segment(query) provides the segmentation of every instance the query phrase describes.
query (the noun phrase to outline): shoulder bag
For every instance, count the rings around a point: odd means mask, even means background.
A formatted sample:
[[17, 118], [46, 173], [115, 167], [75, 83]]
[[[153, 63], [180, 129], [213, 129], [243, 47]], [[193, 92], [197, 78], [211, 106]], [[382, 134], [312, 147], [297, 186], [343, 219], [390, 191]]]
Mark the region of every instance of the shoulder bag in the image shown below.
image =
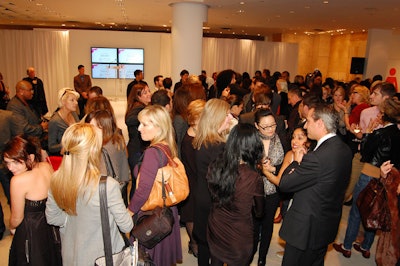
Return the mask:
[[[171, 209], [165, 205], [166, 199], [166, 191], [165, 186], [161, 186], [163, 191], [158, 196], [162, 196], [161, 198], [164, 203], [162, 207], [157, 206], [154, 210], [142, 212], [139, 218], [137, 212], [134, 216], [135, 225], [132, 231], [132, 235], [137, 239], [138, 239], [140, 244], [149, 249], [151, 249], [171, 233], [173, 228], [174, 220], [173, 214]], [[164, 182], [164, 176], [163, 173], [161, 179], [163, 185]], [[161, 153], [160, 158], [161, 160]]]
[[372, 178], [368, 184], [360, 193], [357, 199], [356, 203], [359, 210], [362, 222], [365, 228], [371, 230], [375, 230], [390, 231], [391, 227], [391, 219], [390, 212], [387, 201], [387, 193], [384, 184], [381, 182], [382, 178]]
[[[153, 210], [157, 207], [168, 206], [172, 206], [177, 204], [185, 200], [189, 194], [189, 183], [184, 166], [180, 160], [176, 157], [172, 158], [166, 150], [160, 145], [153, 145], [158, 150], [160, 157], [160, 164], [162, 160], [161, 151], [168, 157], [168, 162], [166, 166], [159, 168], [151, 191], [148, 199], [142, 207], [141, 210], [144, 211]], [[163, 186], [167, 192], [165, 202], [161, 197]], [[137, 187], [138, 185], [140, 176], [140, 172], [137, 179]], [[165, 186], [162, 185], [162, 178], [164, 178], [164, 182]]]
[[[100, 180], [99, 188], [101, 220], [103, 240], [105, 256], [96, 259], [94, 266], [111, 266], [115, 265], [124, 266], [136, 266], [138, 263], [138, 242], [134, 240], [133, 245], [129, 244], [123, 250], [116, 254], [112, 254], [112, 250], [110, 228], [108, 212], [107, 205], [107, 200], [106, 185], [107, 177], [103, 175]], [[124, 239], [125, 243], [129, 243], [124, 234], [121, 235]]]

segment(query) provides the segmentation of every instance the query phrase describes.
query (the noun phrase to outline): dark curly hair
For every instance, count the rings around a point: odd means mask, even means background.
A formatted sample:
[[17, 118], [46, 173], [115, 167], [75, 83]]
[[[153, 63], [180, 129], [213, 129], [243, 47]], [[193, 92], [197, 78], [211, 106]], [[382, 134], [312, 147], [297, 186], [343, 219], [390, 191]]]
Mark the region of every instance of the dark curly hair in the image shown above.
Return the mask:
[[234, 198], [236, 182], [239, 175], [238, 169], [241, 162], [246, 163], [248, 166], [256, 171], [258, 163], [262, 160], [264, 152], [264, 147], [257, 131], [254, 126], [247, 124], [238, 124], [231, 130], [223, 152], [217, 159], [210, 164], [207, 177], [208, 181], [208, 185], [212, 200], [217, 203], [219, 207], [230, 206]]

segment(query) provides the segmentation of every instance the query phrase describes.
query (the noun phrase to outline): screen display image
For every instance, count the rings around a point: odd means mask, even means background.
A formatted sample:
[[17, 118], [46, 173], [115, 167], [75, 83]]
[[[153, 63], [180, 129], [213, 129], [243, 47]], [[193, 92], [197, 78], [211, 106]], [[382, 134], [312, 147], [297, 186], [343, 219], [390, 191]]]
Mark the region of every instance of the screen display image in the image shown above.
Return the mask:
[[117, 78], [117, 73], [118, 65], [116, 64], [92, 64], [92, 78], [106, 79], [111, 78]]
[[144, 68], [142, 64], [120, 64], [119, 67], [119, 78], [126, 79], [133, 79], [135, 78], [134, 73], [134, 71], [139, 69], [140, 70], [144, 71]]
[[143, 64], [144, 62], [144, 51], [143, 49], [127, 48], [118, 48], [118, 63], [127, 64]]
[[106, 48], [92, 47], [91, 50], [91, 55], [92, 63], [117, 63], [117, 48]]

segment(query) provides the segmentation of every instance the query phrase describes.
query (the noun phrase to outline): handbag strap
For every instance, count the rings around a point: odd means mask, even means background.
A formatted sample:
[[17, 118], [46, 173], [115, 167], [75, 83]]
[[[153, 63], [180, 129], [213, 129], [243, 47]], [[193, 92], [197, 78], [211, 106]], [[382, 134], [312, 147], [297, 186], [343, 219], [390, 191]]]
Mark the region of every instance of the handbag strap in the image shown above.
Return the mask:
[[107, 207], [107, 196], [106, 189], [107, 177], [105, 176], [101, 176], [99, 186], [100, 208], [101, 219], [102, 231], [104, 248], [106, 263], [107, 266], [113, 266], [112, 254], [111, 237], [109, 219]]
[[176, 163], [170, 155], [170, 153], [165, 149], [163, 145], [157, 144], [156, 144], [152, 146], [160, 150], [166, 155], [168, 162], [172, 167], [176, 167], [177, 165]]
[[[165, 185], [164, 176], [161, 164], [162, 162], [162, 155], [163, 151], [160, 151], [163, 149], [158, 145], [154, 145], [159, 155], [160, 167], [162, 175], [162, 190], [163, 206], [166, 207], [166, 192]], [[169, 160], [168, 156], [167, 154], [167, 159]], [[165, 155], [165, 152], [164, 153]]]
[[114, 168], [112, 164], [111, 159], [109, 155], [109, 154], [105, 148], [102, 148], [102, 152], [104, 159], [106, 165], [107, 173], [108, 176], [112, 176], [115, 179], [116, 176]]

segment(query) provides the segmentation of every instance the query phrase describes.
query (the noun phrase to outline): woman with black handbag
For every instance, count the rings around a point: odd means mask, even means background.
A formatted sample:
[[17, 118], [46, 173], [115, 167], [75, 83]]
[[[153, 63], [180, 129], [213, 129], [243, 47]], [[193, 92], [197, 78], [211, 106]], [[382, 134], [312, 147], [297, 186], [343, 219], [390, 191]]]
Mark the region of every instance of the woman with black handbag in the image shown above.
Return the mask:
[[[164, 167], [168, 162], [168, 157], [174, 158], [177, 154], [173, 128], [169, 112], [164, 107], [156, 105], [150, 105], [141, 111], [138, 116], [140, 123], [138, 129], [141, 135], [142, 141], [150, 141], [150, 146], [144, 152], [143, 159], [139, 168], [135, 167], [134, 173], [138, 178], [136, 190], [131, 200], [128, 208], [133, 214], [137, 214], [140, 217], [143, 212], [141, 209], [149, 198], [159, 168]], [[172, 232], [151, 249], [145, 249], [153, 261], [156, 266], [170, 266], [182, 261], [182, 252], [180, 232], [178, 211], [176, 206], [169, 207], [172, 212], [175, 221], [172, 228]], [[159, 198], [163, 197], [160, 193]]]

